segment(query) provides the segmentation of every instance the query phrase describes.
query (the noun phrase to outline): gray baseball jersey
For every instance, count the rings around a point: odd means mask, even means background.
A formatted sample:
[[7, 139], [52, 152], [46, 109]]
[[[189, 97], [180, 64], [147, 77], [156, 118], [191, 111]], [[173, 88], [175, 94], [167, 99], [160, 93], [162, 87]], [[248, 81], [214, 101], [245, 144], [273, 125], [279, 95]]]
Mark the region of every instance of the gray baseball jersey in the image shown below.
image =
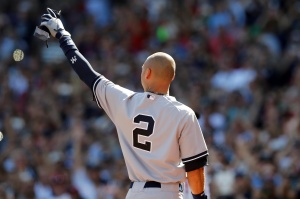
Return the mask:
[[101, 75], [95, 82], [93, 88], [94, 95], [97, 103], [107, 114], [115, 125], [117, 130], [120, 144], [123, 153], [129, 176], [131, 181], [155, 181], [165, 183], [184, 182], [186, 178], [185, 172], [199, 168], [207, 164], [207, 157], [208, 153], [206, 144], [204, 139], [197, 119], [193, 110], [181, 103], [171, 96], [154, 94], [150, 92], [146, 92], [140, 93], [131, 91], [113, 83]]

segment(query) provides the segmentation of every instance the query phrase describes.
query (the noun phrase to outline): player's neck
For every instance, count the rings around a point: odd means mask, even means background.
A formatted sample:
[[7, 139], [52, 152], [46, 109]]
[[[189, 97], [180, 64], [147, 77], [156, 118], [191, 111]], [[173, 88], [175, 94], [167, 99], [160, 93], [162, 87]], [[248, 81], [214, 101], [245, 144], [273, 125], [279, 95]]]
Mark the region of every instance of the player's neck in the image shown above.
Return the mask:
[[157, 95], [167, 95], [167, 94], [156, 92], [155, 92], [149, 90], [145, 92], [149, 92]]
[[150, 89], [151, 88], [147, 89], [144, 91], [148, 92], [159, 95], [169, 95], [169, 90], [166, 91], [162, 90], [158, 90]]
[[146, 87], [145, 91], [148, 92], [153, 93], [159, 95], [169, 95], [169, 87], [164, 85], [157, 86], [154, 85]]

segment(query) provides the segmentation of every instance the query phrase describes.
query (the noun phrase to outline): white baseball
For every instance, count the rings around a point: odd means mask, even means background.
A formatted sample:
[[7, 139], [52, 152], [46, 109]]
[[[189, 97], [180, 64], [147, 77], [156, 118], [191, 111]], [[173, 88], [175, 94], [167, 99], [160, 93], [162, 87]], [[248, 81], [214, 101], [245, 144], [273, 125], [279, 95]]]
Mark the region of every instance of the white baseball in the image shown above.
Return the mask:
[[1, 131], [0, 132], [0, 142], [3, 138], [3, 135]]
[[16, 49], [13, 53], [13, 57], [15, 61], [21, 61], [24, 57], [24, 52], [22, 50], [18, 49]]

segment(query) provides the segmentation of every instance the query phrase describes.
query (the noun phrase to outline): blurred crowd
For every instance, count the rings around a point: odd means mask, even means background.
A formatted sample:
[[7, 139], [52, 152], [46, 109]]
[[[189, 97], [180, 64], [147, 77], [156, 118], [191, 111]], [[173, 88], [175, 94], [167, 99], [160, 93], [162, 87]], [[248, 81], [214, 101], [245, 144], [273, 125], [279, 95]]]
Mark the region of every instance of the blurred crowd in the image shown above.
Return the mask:
[[[206, 169], [211, 199], [300, 199], [300, 1], [296, 0], [67, 0], [60, 1], [46, 0], [1, 0], [0, 14], [0, 129], [5, 137], [0, 143], [0, 199], [124, 199], [129, 186], [129, 181], [115, 128], [103, 111], [98, 108], [88, 87], [82, 83], [67, 62], [55, 39], [49, 39], [47, 48], [45, 43], [33, 37], [33, 33], [47, 7], [62, 11], [62, 20], [66, 29], [70, 32], [78, 48], [96, 70], [117, 84], [141, 93], [140, 76], [141, 67], [146, 57], [157, 51], [164, 51], [173, 56], [177, 65], [176, 77], [169, 93], [189, 106], [199, 114], [199, 119], [209, 150], [209, 165]], [[14, 49], [22, 49], [25, 54], [24, 59], [18, 63], [13, 60], [12, 56]]]

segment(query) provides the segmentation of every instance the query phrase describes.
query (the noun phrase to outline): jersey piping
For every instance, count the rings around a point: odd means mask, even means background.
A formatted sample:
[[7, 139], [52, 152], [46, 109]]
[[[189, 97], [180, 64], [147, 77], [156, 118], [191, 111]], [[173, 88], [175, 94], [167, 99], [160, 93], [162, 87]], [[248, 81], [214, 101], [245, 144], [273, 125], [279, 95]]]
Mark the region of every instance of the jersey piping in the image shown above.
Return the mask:
[[96, 89], [98, 84], [101, 80], [101, 76], [97, 78], [93, 86], [93, 92], [96, 102], [100, 109], [101, 108], [102, 110], [101, 104], [100, 106], [100, 102], [98, 98], [96, 93]]
[[182, 159], [182, 162], [185, 163], [195, 160], [204, 156], [208, 155], [208, 151], [205, 151], [197, 155], [187, 158]]
[[186, 172], [192, 171], [208, 165], [208, 152], [206, 151], [203, 152], [195, 156], [190, 157], [188, 158], [182, 159], [183, 164], [184, 162]]

